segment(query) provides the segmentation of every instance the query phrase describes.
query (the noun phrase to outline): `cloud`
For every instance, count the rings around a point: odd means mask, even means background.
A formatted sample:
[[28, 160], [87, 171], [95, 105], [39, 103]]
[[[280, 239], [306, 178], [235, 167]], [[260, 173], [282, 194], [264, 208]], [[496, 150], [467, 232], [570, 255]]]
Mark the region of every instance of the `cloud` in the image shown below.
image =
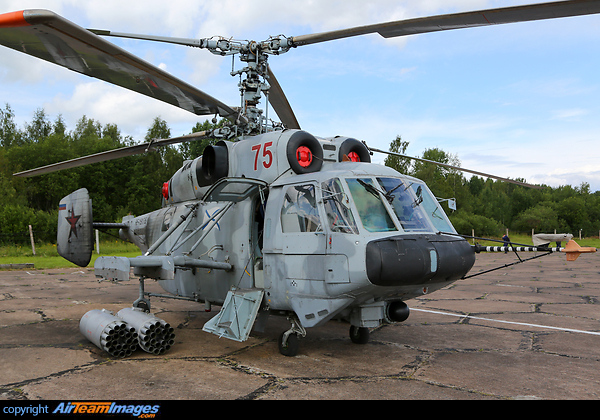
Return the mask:
[[548, 185], [553, 187], [564, 186], [564, 185], [579, 186], [584, 182], [589, 184], [591, 191], [600, 191], [600, 170], [594, 170], [592, 171], [577, 171], [548, 174], [541, 174], [533, 175], [530, 180], [532, 182]]
[[553, 112], [553, 119], [562, 120], [578, 120], [583, 117], [589, 114], [589, 110], [578, 108], [570, 109], [557, 110]]
[[135, 140], [142, 140], [148, 127], [152, 124], [153, 119], [158, 116], [164, 119], [172, 126], [184, 123], [188, 126], [187, 132], [172, 132], [173, 135], [185, 134], [191, 131], [191, 128], [200, 118], [188, 112], [170, 105], [100, 81], [92, 81], [90, 82], [77, 84], [70, 96], [63, 93], [57, 95], [44, 105], [45, 110], [51, 115], [62, 114], [69, 127], [74, 127], [77, 119], [84, 115], [103, 124], [112, 123], [117, 124], [124, 135], [129, 134], [135, 136]]
[[[521, 24], [398, 38], [390, 41], [376, 35], [298, 48], [269, 60], [295, 111], [303, 128], [320, 136], [343, 134], [366, 140], [375, 147], [386, 148], [397, 134], [410, 141], [409, 154], [420, 155], [426, 148], [435, 147], [457, 154], [466, 168], [508, 176], [580, 184], [581, 179], [597, 179], [597, 173], [586, 167], [599, 159], [595, 146], [600, 127], [597, 121], [597, 54], [592, 54], [598, 44], [597, 18], [562, 19], [547, 25]], [[0, 0], [0, 12], [32, 8], [48, 8], [85, 27], [190, 38], [220, 35], [242, 39], [264, 40], [271, 35], [298, 35], [421, 16], [522, 4], [524, 0], [380, 0], [372, 3], [361, 0], [315, 0], [209, 1], [169, 0], [83, 2], [78, 0]], [[139, 141], [155, 116], [160, 116], [183, 133], [202, 118], [135, 93], [78, 75], [51, 64], [0, 47], [0, 88], [4, 94], [0, 101], [20, 104], [16, 114], [31, 116], [36, 108], [44, 106], [51, 118], [61, 113], [71, 128], [83, 114], [104, 124], [117, 123], [122, 132], [133, 133]], [[230, 77], [231, 58], [212, 55], [208, 51], [164, 44], [110, 38], [113, 42], [232, 106], [239, 105], [238, 80]], [[535, 38], [534, 48], [527, 44], [528, 38]], [[244, 65], [236, 60], [235, 69]]]

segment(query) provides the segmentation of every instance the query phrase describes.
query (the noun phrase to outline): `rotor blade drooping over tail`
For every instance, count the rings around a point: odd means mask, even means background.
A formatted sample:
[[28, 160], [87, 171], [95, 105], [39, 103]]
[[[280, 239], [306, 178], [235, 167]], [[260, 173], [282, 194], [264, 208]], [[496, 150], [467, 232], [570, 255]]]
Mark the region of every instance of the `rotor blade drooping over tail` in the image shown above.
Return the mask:
[[133, 155], [145, 153], [167, 145], [176, 144], [205, 138], [210, 132], [206, 131], [202, 131], [187, 135], [165, 139], [157, 139], [146, 143], [123, 147], [73, 159], [19, 172], [12, 175], [19, 177], [30, 177], [67, 169], [73, 168], [90, 164], [107, 161]]
[[477, 171], [472, 170], [439, 162], [421, 158], [414, 157], [394, 152], [382, 150], [375, 148], [367, 146], [369, 150], [373, 152], [377, 152], [400, 157], [436, 165], [451, 169], [469, 173], [484, 177], [495, 179], [501, 181], [523, 186], [526, 187], [536, 189], [542, 189], [543, 186], [531, 184], [515, 180]]

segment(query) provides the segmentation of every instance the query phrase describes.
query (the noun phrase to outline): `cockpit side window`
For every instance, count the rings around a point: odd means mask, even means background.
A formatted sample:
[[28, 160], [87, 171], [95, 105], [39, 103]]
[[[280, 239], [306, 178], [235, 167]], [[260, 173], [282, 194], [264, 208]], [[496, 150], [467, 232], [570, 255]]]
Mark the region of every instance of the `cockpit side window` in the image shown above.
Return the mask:
[[317, 232], [322, 231], [322, 225], [317, 206], [316, 199], [316, 190], [312, 184], [291, 186], [286, 191], [283, 204], [281, 211], [281, 225], [283, 233]]
[[324, 206], [326, 213], [327, 221], [329, 228], [332, 232], [336, 232], [352, 234], [358, 234], [358, 229], [353, 215], [349, 205], [349, 200], [347, 195], [344, 191], [341, 183], [338, 178], [332, 178], [322, 183], [322, 193]]
[[396, 231], [397, 229], [394, 224], [381, 199], [379, 187], [375, 186], [372, 179], [368, 178], [357, 178], [359, 179], [348, 178], [346, 180], [363, 225], [366, 230], [370, 232], [379, 232]]
[[431, 222], [434, 226], [436, 231], [447, 232], [454, 232], [454, 230], [447, 218], [437, 199], [430, 193], [428, 191], [424, 185], [418, 182], [413, 182], [410, 187], [417, 196], [421, 190], [422, 203], [421, 206], [426, 214], [428, 215]]

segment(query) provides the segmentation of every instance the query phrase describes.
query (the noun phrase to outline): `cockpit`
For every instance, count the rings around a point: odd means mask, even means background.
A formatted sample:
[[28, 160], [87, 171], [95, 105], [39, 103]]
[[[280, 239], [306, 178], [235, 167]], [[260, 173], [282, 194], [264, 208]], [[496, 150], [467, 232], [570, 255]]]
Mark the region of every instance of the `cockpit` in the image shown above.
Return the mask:
[[322, 196], [328, 225], [331, 231], [353, 234], [358, 234], [360, 226], [367, 232], [408, 232], [412, 233], [455, 232], [438, 201], [431, 193], [424, 183], [411, 178], [365, 176], [361, 177], [331, 178], [322, 183]]
[[[316, 232], [325, 232], [325, 225], [330, 232], [350, 234], [391, 232], [396, 233], [420, 233], [455, 232], [438, 201], [422, 182], [413, 178], [374, 176], [338, 177], [330, 178], [319, 184], [315, 182], [287, 187], [281, 211], [281, 225], [284, 233]], [[319, 200], [323, 203], [324, 214], [319, 209]]]

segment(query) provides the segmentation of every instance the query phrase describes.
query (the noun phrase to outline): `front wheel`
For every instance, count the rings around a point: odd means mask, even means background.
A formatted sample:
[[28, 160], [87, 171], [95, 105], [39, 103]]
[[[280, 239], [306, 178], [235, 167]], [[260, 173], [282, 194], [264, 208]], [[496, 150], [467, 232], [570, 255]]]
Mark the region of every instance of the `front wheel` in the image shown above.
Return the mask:
[[292, 357], [296, 356], [298, 352], [299, 348], [299, 339], [298, 334], [294, 333], [289, 334], [286, 339], [286, 332], [283, 332], [279, 337], [278, 344], [280, 353], [285, 356]]
[[370, 333], [368, 328], [364, 327], [357, 327], [352, 325], [349, 332], [350, 338], [353, 343], [360, 344], [365, 344], [369, 341], [369, 337]]

